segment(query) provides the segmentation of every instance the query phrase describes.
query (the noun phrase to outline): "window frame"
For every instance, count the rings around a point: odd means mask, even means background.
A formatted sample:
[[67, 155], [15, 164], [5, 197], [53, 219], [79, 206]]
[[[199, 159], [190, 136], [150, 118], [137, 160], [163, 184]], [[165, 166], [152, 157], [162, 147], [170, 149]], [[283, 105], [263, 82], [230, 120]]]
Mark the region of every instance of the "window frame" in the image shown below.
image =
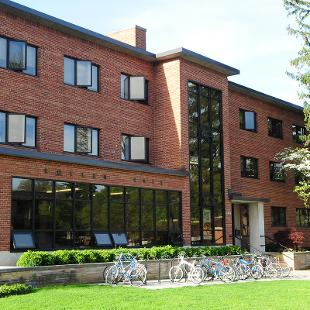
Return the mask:
[[294, 126], [295, 128], [295, 132], [297, 133], [298, 129], [300, 129], [305, 132], [304, 133], [305, 136], [306, 134], [306, 130], [305, 126], [295, 125], [297, 124], [292, 124], [292, 137], [294, 142], [298, 144], [303, 144], [303, 141], [300, 140], [300, 137], [303, 136], [303, 135], [299, 135], [295, 134], [294, 136]]
[[[64, 62], [63, 63], [63, 81], [64, 85], [74, 87], [81, 89], [84, 89], [91, 92], [95, 93], [99, 93], [100, 91], [100, 66], [97, 64], [88, 59], [81, 59], [74, 57], [66, 55], [63, 56], [64, 60], [66, 58], [70, 59], [74, 61], [74, 73], [73, 71], [74, 77], [74, 85], [72, 84], [66, 83], [64, 80], [65, 75], [65, 71]], [[95, 90], [91, 89], [92, 85], [90, 86], [83, 86], [77, 85], [77, 61], [89, 61], [91, 64], [91, 80], [93, 84], [92, 73], [92, 68], [93, 66], [97, 67], [97, 90]]]
[[[306, 209], [305, 207], [301, 208], [296, 208], [295, 214], [296, 218], [296, 227], [301, 228], [310, 228], [310, 209]], [[303, 210], [306, 214], [307, 220], [307, 225], [300, 225], [301, 210], [302, 212]], [[297, 218], [298, 216], [299, 220], [298, 222]]]
[[[240, 129], [245, 130], [251, 132], [257, 133], [257, 113], [254, 111], [248, 110], [241, 108], [239, 110], [239, 115]], [[253, 113], [254, 117], [254, 129], [247, 129], [246, 126], [246, 121], [245, 114], [246, 112], [250, 112]]]
[[270, 178], [270, 181], [278, 182], [283, 183], [287, 182], [286, 181], [284, 169], [283, 172], [283, 180], [279, 180], [274, 178], [274, 165], [277, 164], [281, 164], [281, 163], [273, 161], [269, 161]]
[[[150, 140], [148, 137], [142, 136], [131, 135], [122, 133], [121, 136], [121, 159], [122, 161], [140, 163], [149, 164], [149, 151], [150, 147], [149, 146]], [[131, 157], [131, 138], [134, 137], [143, 137], [145, 140], [145, 160], [132, 160]], [[129, 151], [128, 149], [129, 155], [129, 159], [122, 158], [122, 154], [123, 150], [122, 151], [123, 140], [123, 136], [130, 138], [129, 141]]]
[[[99, 157], [100, 157], [100, 129], [95, 127], [91, 127], [83, 125], [79, 125], [65, 122], [63, 126], [63, 151], [64, 153], [80, 155], [84, 156]], [[91, 129], [91, 142], [92, 150], [90, 153], [82, 152], [77, 152], [77, 131], [76, 129], [77, 127]], [[65, 127], [66, 125], [75, 127], [74, 128], [74, 152], [66, 151], [64, 146], [65, 142], [65, 138], [64, 140], [65, 134]], [[93, 151], [93, 142], [92, 131], [95, 130], [96, 130], [98, 134], [97, 141], [98, 148], [97, 151], [98, 154], [96, 155], [91, 154]]]
[[[268, 135], [270, 137], [272, 137], [278, 139], [283, 139], [283, 121], [272, 117], [268, 117], [267, 119]], [[281, 125], [281, 135], [279, 136], [274, 135], [273, 132], [274, 126], [273, 122], [279, 122]], [[271, 122], [270, 124], [269, 126], [269, 122]], [[271, 128], [270, 127], [271, 124]], [[271, 129], [271, 131], [269, 130]]]
[[[5, 115], [5, 142], [1, 142], [0, 140], [0, 145], [5, 145], [18, 146], [27, 148], [36, 149], [37, 147], [37, 122], [38, 118], [35, 116], [27, 114], [14, 112], [11, 112], [0, 110], [0, 113], [4, 113]], [[24, 115], [25, 117], [25, 142], [23, 143], [14, 143], [8, 142], [8, 128], [9, 130], [8, 116], [9, 114], [14, 115]], [[34, 146], [24, 145], [26, 143], [27, 133], [27, 118], [30, 118], [35, 120], [35, 129], [34, 142]]]
[[[286, 207], [271, 206], [271, 226], [274, 227], [286, 227], [287, 225], [287, 218], [286, 214], [287, 212]], [[281, 218], [280, 214], [283, 210], [284, 212], [284, 223], [280, 223], [280, 218]]]
[[123, 72], [121, 72], [120, 77], [120, 90], [122, 89], [122, 78], [121, 80], [122, 75], [127, 77], [128, 79], [128, 98], [122, 97], [122, 92], [120, 91], [120, 98], [127, 101], [139, 103], [146, 105], [149, 105], [149, 80], [144, 76], [143, 76], [145, 80], [145, 100], [142, 100], [130, 99], [130, 77], [142, 77], [142, 75], [133, 75]]
[[[25, 40], [11, 38], [4, 35], [0, 35], [0, 38], [2, 38], [6, 40], [6, 66], [4, 67], [0, 67], [0, 69], [8, 70], [11, 71], [23, 74], [28, 76], [37, 77], [38, 75], [38, 46], [31, 44], [30, 44]], [[9, 53], [10, 55], [9, 48], [9, 41], [23, 42], [26, 44], [25, 59], [25, 69], [21, 70], [15, 70], [9, 67]], [[27, 47], [29, 46], [35, 49], [35, 74], [32, 74], [25, 72], [27, 69]]]
[[[241, 173], [241, 177], [251, 178], [254, 179], [259, 179], [258, 163], [258, 159], [254, 157], [245, 156], [241, 155], [240, 157]], [[246, 162], [247, 159], [254, 160], [255, 166], [255, 174], [256, 175], [252, 176], [248, 174], [247, 175]]]

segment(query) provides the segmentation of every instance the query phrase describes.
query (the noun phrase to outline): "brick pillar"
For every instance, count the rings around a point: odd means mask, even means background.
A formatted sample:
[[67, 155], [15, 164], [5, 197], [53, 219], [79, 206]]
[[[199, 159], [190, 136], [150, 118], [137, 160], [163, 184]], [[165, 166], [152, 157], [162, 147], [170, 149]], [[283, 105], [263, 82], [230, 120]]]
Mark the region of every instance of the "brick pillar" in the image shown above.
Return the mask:
[[11, 177], [9, 176], [5, 176], [0, 174], [1, 183], [0, 190], [0, 198], [1, 196], [0, 203], [0, 251], [9, 251], [10, 249], [10, 238], [11, 216]]

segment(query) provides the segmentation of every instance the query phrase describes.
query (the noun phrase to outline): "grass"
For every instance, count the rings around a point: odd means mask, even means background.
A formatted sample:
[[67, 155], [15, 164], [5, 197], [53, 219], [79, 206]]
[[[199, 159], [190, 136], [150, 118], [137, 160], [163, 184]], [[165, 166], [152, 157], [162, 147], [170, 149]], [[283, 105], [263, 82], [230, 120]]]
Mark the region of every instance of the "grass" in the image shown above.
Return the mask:
[[240, 310], [247, 309], [279, 309], [283, 310], [288, 309], [308, 309], [310, 302], [310, 281], [266, 281], [244, 283], [215, 285], [209, 286], [187, 287], [172, 289], [153, 290], [131, 287], [116, 287], [92, 285], [82, 285], [56, 286], [38, 289], [33, 293], [28, 295], [12, 296], [0, 299], [0, 309], [7, 310], [13, 309], [16, 310], [47, 310], [51, 309], [56, 310], [80, 310], [84, 309], [91, 310], [156, 310], [166, 309], [170, 310], [179, 309], [177, 310], [200, 309], [236, 309]]

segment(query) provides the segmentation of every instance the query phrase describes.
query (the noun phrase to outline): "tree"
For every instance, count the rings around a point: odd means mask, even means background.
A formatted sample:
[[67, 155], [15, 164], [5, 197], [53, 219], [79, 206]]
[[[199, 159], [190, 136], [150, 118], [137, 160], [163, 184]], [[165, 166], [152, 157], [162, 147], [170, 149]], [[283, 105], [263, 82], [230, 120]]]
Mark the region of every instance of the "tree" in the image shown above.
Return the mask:
[[302, 101], [303, 99], [305, 120], [306, 134], [302, 139], [304, 142], [304, 147], [296, 148], [295, 149], [289, 148], [276, 155], [276, 158], [282, 162], [285, 170], [291, 170], [299, 175], [299, 181], [293, 190], [303, 202], [306, 208], [310, 208], [310, 152], [309, 148], [310, 144], [310, 72], [310, 27], [309, 23], [310, 11], [310, 1], [306, 0], [284, 0], [284, 6], [288, 13], [288, 17], [293, 17], [294, 24], [288, 26], [289, 33], [301, 39], [302, 45], [297, 57], [291, 61], [291, 66], [295, 69], [293, 73], [289, 71], [288, 75], [298, 81], [300, 87], [299, 96]]

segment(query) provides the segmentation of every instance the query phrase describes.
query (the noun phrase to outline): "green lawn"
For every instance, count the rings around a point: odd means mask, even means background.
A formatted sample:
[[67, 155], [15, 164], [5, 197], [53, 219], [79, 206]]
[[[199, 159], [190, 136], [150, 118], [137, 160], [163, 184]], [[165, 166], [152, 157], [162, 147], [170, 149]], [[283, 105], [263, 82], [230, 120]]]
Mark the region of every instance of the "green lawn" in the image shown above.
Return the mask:
[[258, 282], [191, 287], [185, 287], [174, 289], [165, 289], [152, 291], [140, 288], [130, 287], [117, 287], [90, 285], [58, 286], [38, 289], [33, 293], [27, 295], [13, 296], [0, 299], [0, 309], [3, 310], [33, 310], [40, 309], [47, 310], [51, 309], [56, 310], [74, 309], [101, 310], [101, 309], [118, 310], [128, 309], [133, 310], [155, 310], [165, 309], [172, 310], [176, 309], [180, 310], [223, 309], [261, 309], [265, 310], [274, 309], [309, 309], [310, 301], [310, 281], [291, 281], [286, 281]]

